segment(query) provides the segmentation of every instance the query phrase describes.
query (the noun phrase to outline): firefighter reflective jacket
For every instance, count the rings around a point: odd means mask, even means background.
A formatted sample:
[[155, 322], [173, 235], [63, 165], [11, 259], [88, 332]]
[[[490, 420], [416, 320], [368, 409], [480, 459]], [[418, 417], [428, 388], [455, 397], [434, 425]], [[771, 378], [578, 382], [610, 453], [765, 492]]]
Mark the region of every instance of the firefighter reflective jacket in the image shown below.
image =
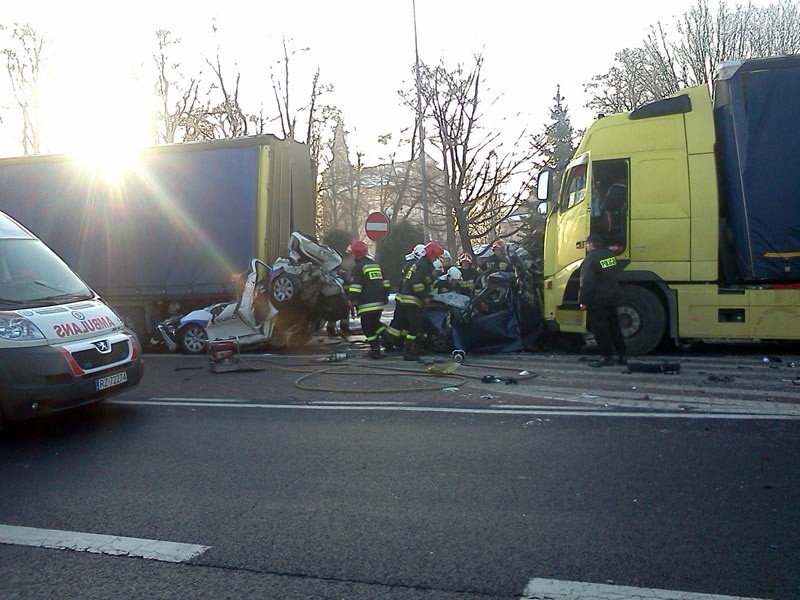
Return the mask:
[[401, 292], [396, 295], [396, 301], [402, 304], [413, 305], [421, 307], [430, 293], [433, 280], [434, 267], [431, 261], [427, 257], [423, 257], [415, 262], [407, 272], [402, 284]]
[[357, 314], [374, 311], [382, 311], [386, 303], [389, 290], [390, 282], [384, 278], [380, 265], [367, 255], [355, 261], [351, 273], [351, 282], [348, 288], [348, 298], [357, 305]]

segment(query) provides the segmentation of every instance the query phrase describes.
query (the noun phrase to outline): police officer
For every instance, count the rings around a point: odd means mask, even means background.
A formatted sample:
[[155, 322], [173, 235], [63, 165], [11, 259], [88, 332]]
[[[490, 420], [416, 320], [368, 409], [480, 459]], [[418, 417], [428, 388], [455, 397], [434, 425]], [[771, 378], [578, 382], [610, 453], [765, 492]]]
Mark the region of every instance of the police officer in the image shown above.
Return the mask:
[[380, 320], [383, 309], [386, 303], [389, 289], [389, 281], [384, 279], [380, 265], [369, 256], [366, 244], [359, 239], [350, 243], [348, 250], [353, 256], [355, 263], [351, 271], [351, 282], [348, 289], [348, 296], [350, 301], [356, 308], [357, 313], [360, 318], [363, 333], [370, 348], [367, 354], [370, 358], [377, 359], [385, 357], [380, 348], [379, 336], [386, 329]]
[[597, 234], [591, 234], [586, 239], [586, 256], [581, 267], [580, 278], [579, 300], [580, 308], [587, 311], [587, 329], [594, 334], [601, 355], [600, 359], [589, 364], [594, 368], [613, 365], [612, 355], [615, 350], [618, 357], [617, 363], [622, 365], [627, 364], [627, 352], [619, 321], [617, 310], [621, 294], [619, 282], [619, 273], [622, 268], [614, 254], [604, 246], [604, 239]]

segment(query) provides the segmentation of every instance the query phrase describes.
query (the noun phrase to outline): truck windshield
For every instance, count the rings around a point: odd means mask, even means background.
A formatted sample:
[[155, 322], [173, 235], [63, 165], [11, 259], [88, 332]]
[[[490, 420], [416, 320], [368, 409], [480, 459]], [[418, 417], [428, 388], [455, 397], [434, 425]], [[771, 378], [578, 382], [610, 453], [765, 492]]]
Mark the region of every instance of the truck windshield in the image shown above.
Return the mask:
[[66, 303], [91, 298], [95, 295], [70, 269], [67, 265], [38, 239], [0, 239], [0, 309], [15, 309], [26, 307]]

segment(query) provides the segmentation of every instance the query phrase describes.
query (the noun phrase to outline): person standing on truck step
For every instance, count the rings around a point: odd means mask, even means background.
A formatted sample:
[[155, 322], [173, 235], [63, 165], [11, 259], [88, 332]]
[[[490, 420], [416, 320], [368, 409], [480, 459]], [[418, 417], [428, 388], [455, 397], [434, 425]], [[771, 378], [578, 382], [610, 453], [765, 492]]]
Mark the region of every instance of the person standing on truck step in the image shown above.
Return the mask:
[[619, 274], [621, 267], [614, 253], [604, 246], [604, 239], [597, 234], [591, 234], [585, 239], [586, 256], [581, 267], [578, 299], [581, 310], [587, 310], [587, 328], [595, 337], [601, 356], [599, 360], [589, 363], [593, 368], [613, 365], [612, 355], [615, 350], [618, 357], [617, 363], [621, 365], [627, 364], [627, 352], [618, 317], [618, 306], [621, 294], [619, 282]]
[[363, 333], [370, 348], [367, 356], [374, 359], [379, 359], [385, 356], [381, 350], [379, 339], [380, 334], [386, 329], [380, 320], [383, 309], [387, 301], [390, 284], [388, 280], [384, 279], [381, 267], [368, 253], [367, 245], [362, 240], [355, 240], [349, 245], [348, 250], [353, 256], [355, 263], [351, 271], [350, 284], [348, 290], [348, 295], [351, 305], [356, 307], [357, 314], [360, 318]]

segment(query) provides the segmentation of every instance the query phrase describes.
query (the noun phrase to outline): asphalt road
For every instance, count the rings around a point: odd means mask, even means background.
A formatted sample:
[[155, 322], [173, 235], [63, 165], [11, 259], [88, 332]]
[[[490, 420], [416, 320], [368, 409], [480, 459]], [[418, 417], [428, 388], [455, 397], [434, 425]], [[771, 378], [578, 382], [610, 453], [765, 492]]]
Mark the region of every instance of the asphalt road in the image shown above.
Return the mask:
[[[618, 586], [773, 599], [800, 598], [800, 467], [794, 357], [765, 363], [760, 355], [682, 357], [679, 375], [624, 373], [624, 369], [594, 370], [574, 356], [473, 357], [455, 371], [467, 375], [462, 382], [438, 380], [419, 366], [389, 358], [373, 376], [374, 365], [352, 355], [344, 364], [309, 364], [314, 355], [295, 357], [246, 356], [250, 372], [211, 373], [203, 357], [147, 356], [145, 382], [115, 402], [53, 419], [12, 426], [0, 439], [0, 525], [197, 544], [208, 548], [185, 563], [0, 543], [0, 598], [534, 598], [524, 591], [533, 578], [606, 584], [628, 597]], [[481, 382], [486, 373], [520, 377], [516, 384]], [[324, 372], [320, 367], [347, 367], [344, 373]], [[409, 391], [375, 391], [406, 386]], [[354, 392], [326, 391], [350, 386]]]

